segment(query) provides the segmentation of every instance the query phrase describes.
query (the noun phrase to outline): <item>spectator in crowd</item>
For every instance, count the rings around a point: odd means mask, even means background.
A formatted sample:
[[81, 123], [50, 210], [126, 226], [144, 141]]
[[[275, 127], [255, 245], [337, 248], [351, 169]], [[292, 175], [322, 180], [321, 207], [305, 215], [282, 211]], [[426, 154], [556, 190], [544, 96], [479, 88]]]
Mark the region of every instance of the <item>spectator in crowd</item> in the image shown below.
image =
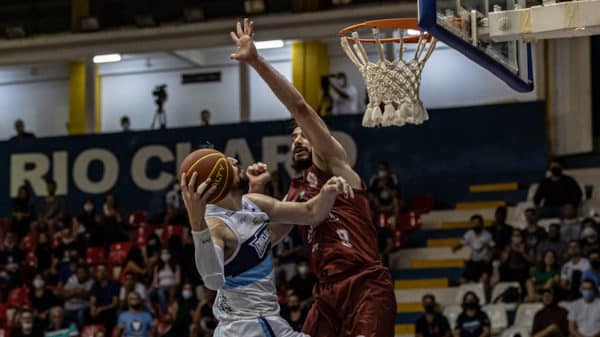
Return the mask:
[[417, 319], [416, 326], [415, 337], [451, 337], [451, 329], [447, 318], [437, 310], [437, 304], [434, 295], [427, 294], [422, 297], [422, 303], [425, 313]]
[[35, 318], [41, 321], [47, 321], [50, 309], [53, 307], [61, 304], [58, 300], [54, 293], [45, 287], [45, 282], [41, 274], [37, 273], [34, 277], [32, 283], [32, 287], [29, 292], [29, 299], [33, 309]]
[[581, 225], [578, 220], [577, 215], [577, 210], [575, 206], [570, 203], [566, 203], [561, 207], [562, 215], [562, 219], [560, 225], [561, 238], [564, 242], [568, 242], [572, 240], [579, 240], [581, 233]]
[[57, 196], [56, 193], [57, 186], [55, 181], [51, 179], [46, 181], [47, 191], [47, 196], [38, 203], [36, 213], [38, 217], [38, 221], [43, 222], [47, 225], [51, 232], [63, 227], [63, 220], [65, 212], [65, 200], [62, 198]]
[[545, 306], [534, 315], [531, 337], [560, 337], [569, 335], [569, 326], [567, 317], [568, 313], [567, 310], [557, 305], [557, 301], [556, 301], [553, 288], [544, 288], [542, 291], [542, 301]]
[[43, 337], [44, 334], [42, 329], [35, 321], [33, 313], [31, 310], [26, 308], [20, 314], [18, 327], [11, 332], [10, 337]]
[[577, 182], [570, 176], [563, 174], [563, 168], [561, 163], [557, 160], [553, 160], [550, 164], [550, 168], [551, 176], [543, 180], [540, 184], [534, 196], [534, 202], [539, 214], [541, 218], [559, 217], [561, 207], [568, 203], [578, 207], [582, 198], [582, 192]]
[[388, 161], [383, 161], [378, 164], [377, 174], [371, 177], [369, 182], [370, 198], [377, 211], [389, 211], [393, 210], [393, 202], [395, 197], [399, 199], [398, 184], [398, 180], [395, 174], [391, 173]]
[[211, 124], [210, 120], [211, 118], [211, 113], [209, 110], [205, 109], [201, 111], [201, 126], [210, 126]]
[[582, 231], [586, 228], [589, 228], [587, 227], [594, 229], [597, 233], [600, 229], [600, 224], [597, 223], [594, 219], [595, 218], [588, 217], [586, 218], [585, 218], [581, 221]]
[[580, 282], [582, 274], [591, 267], [587, 258], [581, 256], [581, 249], [578, 241], [573, 240], [568, 243], [568, 255], [569, 259], [563, 266], [561, 272], [561, 286], [567, 293], [567, 298], [570, 299], [575, 298], [579, 293]]
[[30, 230], [30, 225], [32, 220], [33, 214], [33, 206], [32, 206], [28, 189], [24, 186], [20, 186], [18, 190], [17, 198], [15, 198], [12, 205], [11, 220], [12, 224], [12, 228], [21, 240]]
[[158, 299], [161, 315], [167, 313], [170, 295], [173, 288], [181, 282], [181, 272], [179, 264], [173, 259], [169, 250], [165, 248], [161, 249], [160, 259], [154, 270], [153, 275], [153, 281], [152, 283], [153, 287], [150, 294], [151, 299], [154, 298]]
[[286, 304], [282, 306], [282, 310], [281, 315], [290, 325], [295, 331], [301, 331], [305, 320], [307, 316], [308, 312], [307, 307], [300, 305], [300, 301], [297, 295], [292, 292], [288, 292], [287, 300]]
[[294, 276], [296, 271], [296, 261], [302, 258], [303, 244], [301, 238], [296, 229], [292, 229], [288, 235], [278, 244], [273, 249], [273, 255], [277, 262], [278, 268], [285, 270], [286, 276], [288, 280]]
[[321, 82], [320, 80], [321, 88], [321, 97], [318, 105], [316, 111], [321, 116], [328, 116], [332, 114], [333, 104], [333, 99], [331, 96], [331, 87], [330, 80], [329, 76], [321, 76]]
[[156, 337], [156, 323], [153, 319], [150, 313], [143, 309], [143, 304], [140, 296], [137, 292], [133, 291], [127, 295], [128, 310], [124, 311], [119, 314], [115, 336], [130, 337]]
[[151, 263], [154, 258], [157, 262], [160, 257], [162, 247], [160, 239], [156, 233], [152, 233], [148, 238], [146, 244], [143, 248], [144, 255], [147, 263]]
[[314, 274], [310, 272], [306, 260], [301, 260], [297, 262], [297, 268], [296, 275], [290, 280], [289, 285], [290, 288], [298, 297], [302, 306], [307, 305], [312, 299], [312, 293], [313, 287], [316, 282], [316, 278]]
[[[546, 238], [538, 244], [536, 256], [538, 261], [544, 257], [542, 255], [548, 250], [552, 250], [559, 259], [563, 259], [566, 258], [567, 245], [565, 241], [563, 241], [561, 230], [561, 226], [558, 224], [550, 224], [548, 234]], [[561, 260], [559, 263], [563, 261]]]
[[598, 289], [593, 280], [583, 278], [581, 288], [582, 298], [572, 304], [568, 315], [570, 335], [576, 337], [596, 337], [600, 335], [600, 300], [598, 297]]
[[120, 288], [119, 297], [123, 309], [126, 309], [128, 304], [127, 299], [129, 293], [135, 291], [140, 297], [142, 303], [147, 303], [148, 299], [147, 294], [147, 290], [144, 284], [138, 281], [136, 274], [130, 271], [124, 273], [123, 286]]
[[600, 250], [600, 241], [598, 237], [598, 231], [591, 227], [584, 227], [581, 234], [582, 240], [581, 239], [582, 247], [582, 251], [584, 256], [588, 256], [592, 250]]
[[21, 119], [17, 119], [14, 124], [15, 132], [16, 130], [16, 135], [10, 138], [12, 139], [9, 140], [35, 139], [36, 137], [33, 133], [25, 131], [25, 127], [24, 123]]
[[356, 87], [349, 83], [346, 74], [342, 72], [330, 75], [330, 88], [329, 92], [333, 102], [332, 111], [332, 115], [353, 114], [358, 113], [358, 100]]
[[75, 337], [79, 335], [79, 332], [75, 324], [67, 322], [65, 319], [63, 308], [59, 306], [56, 306], [50, 309], [50, 316], [49, 325], [46, 329], [44, 333], [44, 337]]
[[216, 297], [216, 292], [211, 290], [204, 286], [203, 287], [203, 297], [200, 304], [200, 311], [197, 312], [197, 316], [194, 318], [194, 322], [198, 322], [198, 333], [202, 336], [212, 336], [213, 332], [216, 327], [218, 323], [213, 314], [212, 308]]
[[596, 285], [596, 286], [600, 288], [600, 250], [592, 250], [588, 256], [589, 261], [591, 267], [582, 274], [582, 279], [587, 279], [593, 281]]
[[82, 212], [74, 218], [74, 232], [78, 235], [82, 233], [86, 242], [93, 246], [100, 246], [104, 244], [101, 226], [98, 220], [97, 214], [94, 202], [90, 197], [84, 201]]
[[104, 243], [107, 246], [115, 242], [125, 241], [129, 239], [129, 234], [122, 215], [118, 209], [117, 200], [113, 194], [107, 194], [104, 199], [102, 221], [100, 226], [102, 227]]
[[530, 302], [539, 301], [538, 291], [542, 288], [550, 288], [559, 282], [560, 269], [555, 252], [552, 250], [547, 250], [543, 253], [542, 258], [539, 262], [537, 267], [530, 278], [527, 283], [527, 291], [528, 295], [526, 300]]
[[525, 283], [529, 276], [529, 270], [532, 263], [530, 256], [526, 253], [521, 231], [517, 229], [514, 229], [512, 235], [510, 246], [505, 249], [501, 255], [500, 276], [500, 280], [504, 282], [519, 282], [521, 286], [522, 290], [526, 290]]
[[90, 313], [92, 320], [96, 323], [103, 323], [108, 331], [112, 331], [115, 326], [119, 301], [118, 296], [119, 296], [120, 286], [117, 282], [109, 279], [108, 268], [106, 264], [99, 264], [96, 268], [96, 281], [92, 287], [90, 293]]
[[[147, 272], [143, 255], [141, 249], [137, 246], [133, 246], [128, 253], [123, 263], [123, 268], [122, 273], [126, 278], [128, 273], [133, 274], [135, 280], [139, 280], [144, 277]], [[145, 292], [139, 292], [139, 293], [145, 300]], [[122, 300], [126, 300], [123, 296]]]
[[513, 227], [506, 223], [507, 213], [507, 209], [505, 206], [501, 206], [496, 209], [494, 217], [494, 225], [491, 230], [492, 239], [495, 243], [495, 247], [498, 252], [502, 252], [510, 243], [512, 235]]
[[171, 190], [168, 191], [165, 196], [165, 200], [166, 204], [171, 206], [175, 209], [177, 210], [181, 209], [183, 205], [181, 195], [181, 191], [178, 180], [175, 180], [172, 186]]
[[51, 267], [53, 255], [52, 249], [48, 234], [45, 232], [39, 232], [38, 237], [37, 244], [35, 248], [35, 254], [37, 261], [38, 266], [38, 270], [47, 270]]
[[463, 310], [457, 318], [454, 332], [453, 333], [454, 337], [490, 337], [491, 333], [491, 323], [486, 313], [481, 310], [479, 297], [474, 292], [468, 291], [463, 297], [462, 306]]
[[78, 327], [83, 327], [88, 321], [90, 301], [89, 303], [90, 291], [95, 281], [89, 278], [87, 266], [79, 263], [76, 268], [76, 274], [71, 276], [64, 287], [62, 296], [65, 298], [65, 310], [64, 314], [67, 321], [77, 323]]
[[122, 132], [127, 132], [131, 131], [130, 126], [130, 118], [126, 115], [125, 115], [121, 117], [120, 124], [121, 124]]
[[181, 288], [181, 292], [177, 295], [177, 301], [173, 303], [171, 310], [174, 314], [174, 318], [172, 324], [172, 331], [175, 336], [182, 337], [189, 337], [190, 333], [190, 326], [193, 322], [194, 314], [200, 309], [198, 300], [195, 293], [193, 285], [186, 281]]
[[463, 275], [461, 277], [461, 282], [465, 283], [469, 281], [476, 282], [483, 282], [484, 286], [489, 285], [489, 278], [492, 273], [492, 268], [491, 261], [494, 242], [491, 235], [484, 227], [483, 217], [478, 214], [471, 216], [471, 225], [473, 228], [467, 231], [459, 244], [453, 248], [453, 253], [466, 246], [471, 248], [471, 258], [467, 261]]
[[3, 265], [8, 275], [9, 281], [11, 283], [17, 280], [18, 276], [19, 266], [23, 262], [25, 255], [23, 251], [18, 247], [18, 240], [17, 235], [13, 232], [7, 232], [4, 241], [4, 246], [0, 253], [0, 265]]
[[525, 249], [528, 255], [530, 255], [532, 261], [535, 260], [537, 245], [545, 239], [547, 235], [546, 231], [538, 225], [538, 218], [535, 209], [530, 208], [525, 211], [525, 216], [527, 224], [526, 228], [522, 230], [522, 235], [525, 245]]

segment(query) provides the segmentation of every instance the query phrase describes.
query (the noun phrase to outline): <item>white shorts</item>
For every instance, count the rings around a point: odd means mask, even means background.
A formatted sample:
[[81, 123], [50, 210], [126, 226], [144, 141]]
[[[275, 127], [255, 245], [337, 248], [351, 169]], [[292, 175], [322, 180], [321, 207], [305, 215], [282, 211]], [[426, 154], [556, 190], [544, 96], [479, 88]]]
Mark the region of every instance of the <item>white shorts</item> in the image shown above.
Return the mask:
[[220, 321], [212, 337], [297, 337], [309, 337], [311, 336], [293, 330], [286, 320], [279, 316], [272, 316], [268, 317], [260, 317], [249, 320], [228, 321], [228, 322]]

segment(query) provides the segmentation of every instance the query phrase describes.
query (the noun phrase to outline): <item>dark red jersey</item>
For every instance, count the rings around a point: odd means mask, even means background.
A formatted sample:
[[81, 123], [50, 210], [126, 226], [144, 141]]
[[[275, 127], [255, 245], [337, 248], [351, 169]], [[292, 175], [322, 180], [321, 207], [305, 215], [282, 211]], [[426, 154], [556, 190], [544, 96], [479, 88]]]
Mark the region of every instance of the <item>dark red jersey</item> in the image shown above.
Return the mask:
[[[301, 233], [310, 250], [310, 262], [312, 270], [320, 280], [325, 278], [324, 271], [330, 269], [342, 272], [350, 272], [360, 270], [375, 264], [380, 264], [376, 231], [372, 218], [364, 183], [361, 190], [355, 190], [355, 199], [347, 199], [342, 195], [338, 196], [327, 220], [314, 227], [304, 226], [298, 226]], [[310, 199], [319, 193], [321, 188], [333, 175], [319, 170], [314, 164], [311, 167], [305, 170], [302, 177], [293, 179], [286, 200], [302, 202]]]

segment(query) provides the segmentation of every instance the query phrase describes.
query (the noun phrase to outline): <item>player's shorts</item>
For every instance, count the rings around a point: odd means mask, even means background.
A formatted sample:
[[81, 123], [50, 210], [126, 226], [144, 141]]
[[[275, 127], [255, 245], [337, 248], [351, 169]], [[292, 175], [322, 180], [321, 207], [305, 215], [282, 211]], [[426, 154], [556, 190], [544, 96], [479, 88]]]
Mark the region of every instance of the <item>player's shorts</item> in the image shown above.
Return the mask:
[[260, 317], [246, 320], [224, 321], [220, 321], [214, 332], [213, 337], [311, 337], [300, 332], [294, 331], [288, 323], [281, 316], [271, 316], [267, 317]]
[[303, 332], [315, 337], [394, 337], [395, 333], [394, 328], [397, 309], [394, 290], [389, 270], [381, 265], [377, 264], [352, 274], [334, 275], [330, 280], [318, 282], [314, 290], [314, 302], [303, 327]]

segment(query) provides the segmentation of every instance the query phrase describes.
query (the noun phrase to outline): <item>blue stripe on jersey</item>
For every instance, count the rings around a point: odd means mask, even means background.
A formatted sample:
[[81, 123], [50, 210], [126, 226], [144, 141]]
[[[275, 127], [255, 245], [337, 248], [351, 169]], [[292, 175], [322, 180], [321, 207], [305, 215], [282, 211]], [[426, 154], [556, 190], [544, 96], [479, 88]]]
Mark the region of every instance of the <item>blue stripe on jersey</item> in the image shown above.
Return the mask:
[[270, 274], [273, 270], [272, 256], [269, 252], [268, 255], [262, 262], [248, 270], [235, 276], [226, 276], [225, 281], [224, 289], [229, 289], [241, 287], [246, 286], [264, 278]]
[[262, 329], [265, 336], [266, 337], [275, 337], [275, 336], [272, 329], [266, 319], [262, 317], [257, 318], [257, 319]]

